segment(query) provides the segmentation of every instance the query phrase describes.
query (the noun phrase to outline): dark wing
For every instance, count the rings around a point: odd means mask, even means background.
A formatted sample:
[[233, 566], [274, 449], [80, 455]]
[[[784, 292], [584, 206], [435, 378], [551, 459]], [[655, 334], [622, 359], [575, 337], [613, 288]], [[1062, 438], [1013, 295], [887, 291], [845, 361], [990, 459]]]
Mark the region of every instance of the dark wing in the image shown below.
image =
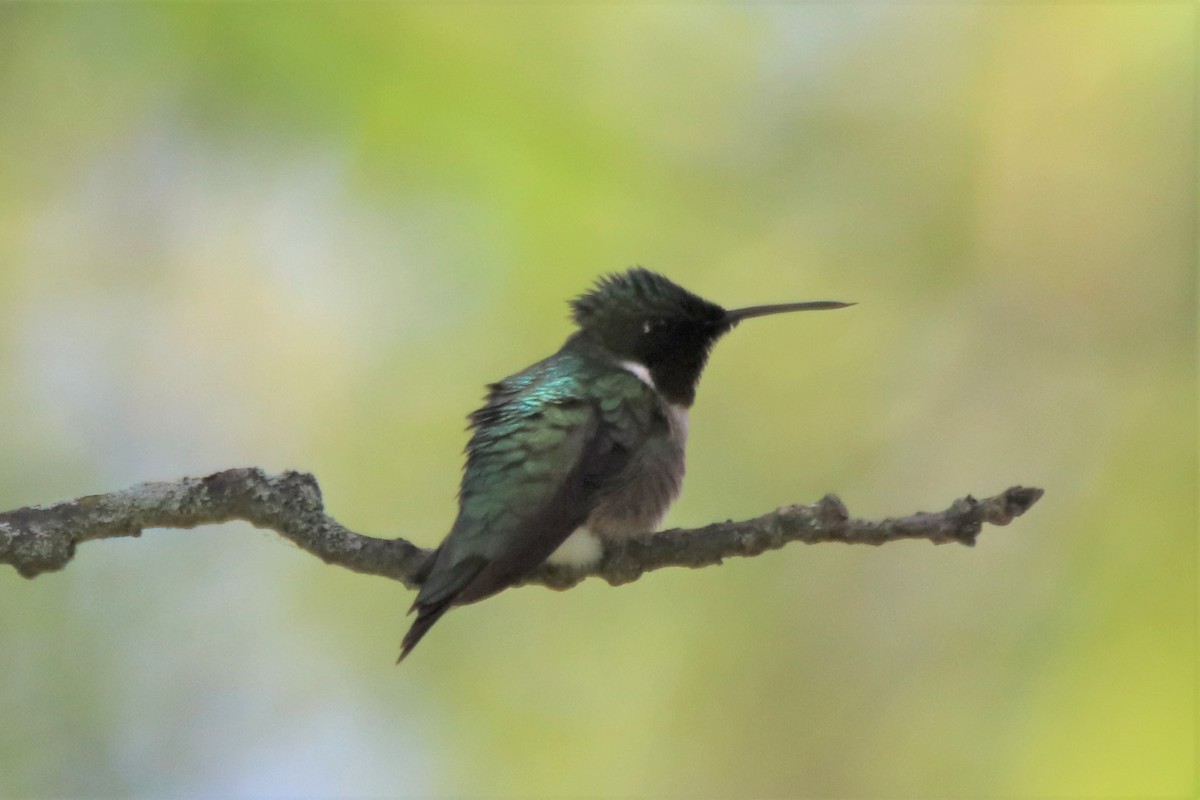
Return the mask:
[[413, 607], [419, 614], [402, 642], [401, 660], [449, 607], [478, 601], [507, 588], [543, 561], [585, 520], [593, 509], [598, 488], [625, 465], [630, 453], [626, 438], [605, 421], [600, 405], [587, 397], [568, 366], [550, 359], [493, 387], [488, 404], [471, 416], [474, 429], [461, 490], [459, 515], [449, 535], [431, 559], [426, 576]]

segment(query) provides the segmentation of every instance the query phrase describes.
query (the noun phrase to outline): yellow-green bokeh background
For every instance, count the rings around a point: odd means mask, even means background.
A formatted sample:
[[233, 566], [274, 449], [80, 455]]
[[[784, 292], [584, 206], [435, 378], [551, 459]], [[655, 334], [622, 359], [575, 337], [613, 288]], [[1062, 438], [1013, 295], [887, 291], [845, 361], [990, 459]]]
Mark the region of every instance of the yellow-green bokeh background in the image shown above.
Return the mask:
[[392, 665], [410, 597], [399, 585], [327, 567], [270, 534], [236, 525], [85, 545], [66, 570], [30, 582], [0, 570], [0, 796], [285, 795], [788, 797], [909, 796], [1190, 796], [1195, 789], [1196, 499], [1196, 10], [1191, 3], [543, 5], [0, 5], [0, 507], [8, 508], [237, 465], [307, 469], [320, 477], [331, 513], [355, 529], [434, 544], [452, 521], [465, 415], [492, 381], [550, 352], [569, 331], [563, 302], [601, 274], [640, 262], [725, 305], [826, 298], [860, 301], [851, 311], [749, 322], [716, 348], [693, 413], [688, 483], [668, 525], [750, 516], [836, 490], [859, 516], [907, 513], [1020, 483], [1046, 487], [1043, 503], [1009, 529], [988, 529], [975, 549], [902, 542], [882, 548], [799, 547], [702, 571], [662, 571], [618, 590], [594, 581], [565, 594], [525, 588], [449, 615], [400, 670]]

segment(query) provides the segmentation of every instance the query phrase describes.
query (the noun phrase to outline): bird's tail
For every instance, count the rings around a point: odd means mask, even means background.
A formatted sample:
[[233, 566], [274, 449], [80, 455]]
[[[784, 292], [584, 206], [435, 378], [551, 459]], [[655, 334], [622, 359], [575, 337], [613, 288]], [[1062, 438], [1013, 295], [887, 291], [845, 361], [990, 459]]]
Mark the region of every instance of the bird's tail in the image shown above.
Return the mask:
[[[409, 613], [417, 610], [417, 617], [402, 641], [401, 652], [396, 664], [401, 662], [445, 612], [457, 604], [461, 604], [460, 599], [464, 592], [489, 562], [481, 556], [469, 556], [448, 567], [440, 563], [441, 547], [420, 568], [417, 578], [421, 583], [421, 587]], [[466, 602], [472, 602], [482, 598], [474, 595]]]
[[435, 604], [418, 606], [418, 614], [402, 641], [400, 653], [396, 663], [400, 664], [429, 630], [451, 606], [450, 600]]

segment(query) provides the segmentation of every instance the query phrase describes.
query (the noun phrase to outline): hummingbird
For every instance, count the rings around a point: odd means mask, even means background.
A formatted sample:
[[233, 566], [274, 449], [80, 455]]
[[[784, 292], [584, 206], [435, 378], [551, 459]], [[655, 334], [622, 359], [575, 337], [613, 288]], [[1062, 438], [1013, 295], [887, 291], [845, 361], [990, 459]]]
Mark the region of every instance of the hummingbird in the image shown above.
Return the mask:
[[654, 531], [682, 489], [689, 410], [695, 399], [698, 382], [714, 343], [745, 319], [787, 312], [844, 308], [852, 303], [816, 301], [756, 306], [727, 310], [646, 269], [639, 267], [603, 277], [570, 304], [576, 329], [556, 353], [490, 386], [484, 405], [468, 416], [470, 435], [458, 500], [458, 515], [446, 538], [418, 570], [419, 592], [410, 610], [418, 614], [403, 640], [398, 664], [450, 608], [483, 600], [511, 586], [544, 561], [584, 567], [600, 561], [605, 542]]

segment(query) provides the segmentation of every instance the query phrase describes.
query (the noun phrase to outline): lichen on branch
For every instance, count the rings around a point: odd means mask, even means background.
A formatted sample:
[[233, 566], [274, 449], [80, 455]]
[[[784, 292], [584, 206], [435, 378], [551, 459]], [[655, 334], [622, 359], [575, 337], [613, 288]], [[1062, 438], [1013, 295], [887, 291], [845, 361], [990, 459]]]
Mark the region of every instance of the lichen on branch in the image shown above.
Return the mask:
[[[353, 532], [325, 513], [319, 485], [311, 474], [293, 471], [271, 474], [257, 468], [237, 468], [198, 478], [142, 483], [123, 490], [0, 513], [0, 564], [9, 564], [27, 578], [63, 568], [74, 557], [77, 546], [90, 540], [138, 536], [147, 528], [190, 528], [239, 520], [274, 531], [326, 562], [362, 573], [395, 579], [409, 588], [419, 587], [418, 569], [432, 551], [402, 539], [381, 539]], [[747, 521], [716, 523], [693, 530], [675, 529], [633, 537], [607, 549], [598, 564], [584, 568], [542, 564], [521, 582], [565, 590], [593, 575], [615, 585], [629, 583], [648, 571], [673, 566], [698, 568], [718, 564], [725, 558], [755, 556], [796, 541], [879, 545], [901, 539], [926, 539], [936, 544], [955, 542], [973, 546], [984, 524], [1005, 525], [1037, 503], [1044, 491], [1017, 486], [988, 499], [960, 498], [944, 511], [876, 521], [852, 519], [840, 499], [831, 494], [810, 505], [791, 505]]]

